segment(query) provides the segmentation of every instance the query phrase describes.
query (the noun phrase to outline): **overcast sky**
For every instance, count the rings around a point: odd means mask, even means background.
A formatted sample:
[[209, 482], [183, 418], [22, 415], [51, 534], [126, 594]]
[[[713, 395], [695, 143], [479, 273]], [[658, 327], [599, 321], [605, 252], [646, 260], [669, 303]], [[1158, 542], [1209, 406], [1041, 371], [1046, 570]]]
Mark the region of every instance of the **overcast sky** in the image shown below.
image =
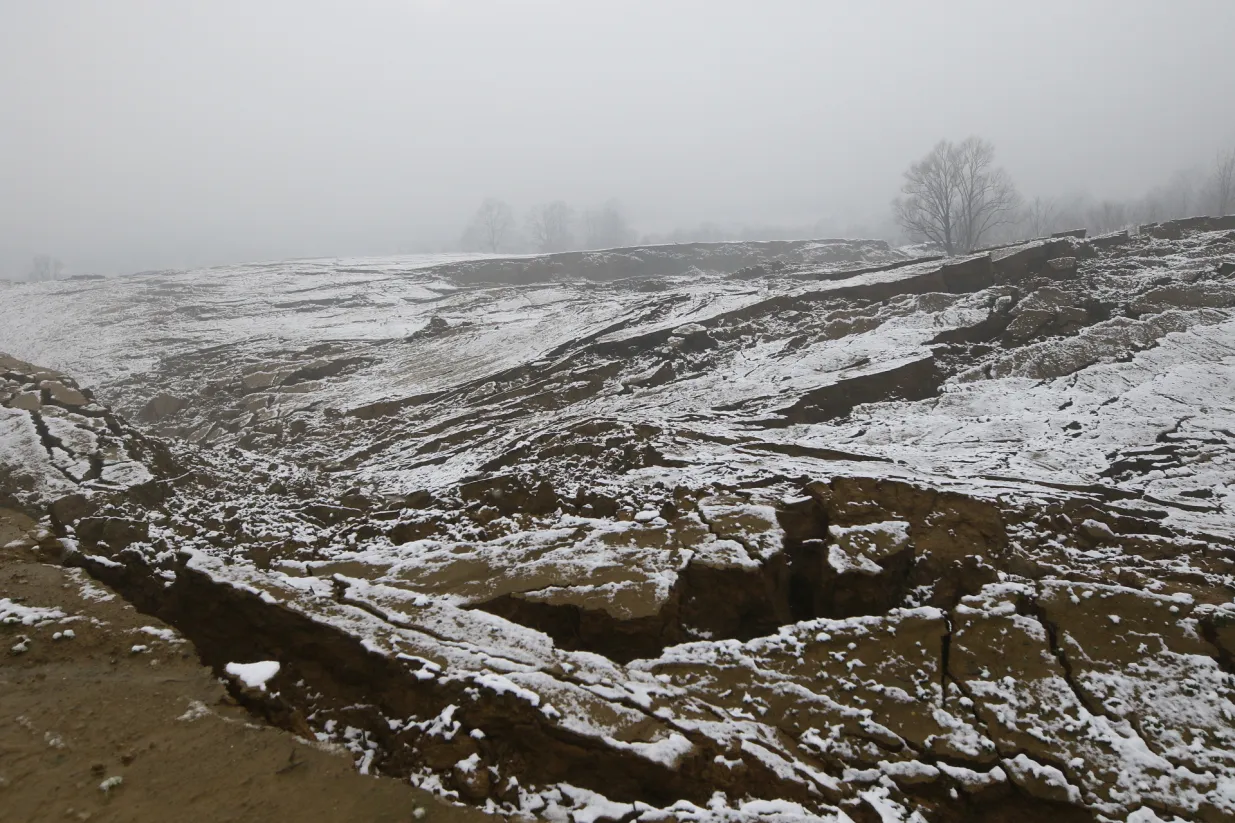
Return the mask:
[[34, 252], [52, 252], [74, 270], [111, 272], [292, 256], [392, 253], [452, 241], [482, 197], [500, 196], [518, 207], [557, 198], [584, 205], [618, 197], [643, 231], [715, 221], [808, 223], [823, 217], [859, 222], [884, 213], [905, 166], [942, 137], [986, 136], [1023, 191], [1031, 195], [1086, 191], [1098, 196], [1131, 196], [1235, 142], [1235, 0], [1092, 0], [1000, 2], [825, 2], [821, 0], [568, 0], [518, 3], [457, 0], [149, 0], [0, 0], [0, 275], [23, 275]]

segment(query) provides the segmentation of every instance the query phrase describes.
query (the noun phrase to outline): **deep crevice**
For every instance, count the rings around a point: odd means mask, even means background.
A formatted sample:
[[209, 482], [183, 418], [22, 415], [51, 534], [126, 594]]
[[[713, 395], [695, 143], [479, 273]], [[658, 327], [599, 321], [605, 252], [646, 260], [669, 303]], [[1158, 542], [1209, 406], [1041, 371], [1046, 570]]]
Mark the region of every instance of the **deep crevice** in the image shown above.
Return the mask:
[[[912, 544], [878, 561], [881, 571], [876, 574], [839, 574], [828, 562], [830, 542], [826, 509], [817, 501], [809, 497], [778, 510], [778, 518], [785, 534], [782, 550], [753, 568], [712, 566], [694, 560], [684, 567], [657, 614], [623, 620], [601, 609], [588, 609], [577, 605], [536, 602], [536, 592], [510, 593], [471, 606], [549, 635], [560, 649], [596, 652], [618, 663], [659, 656], [667, 646], [699, 639], [734, 639], [744, 641], [776, 633], [779, 627], [817, 618], [841, 618], [884, 613], [904, 602], [914, 565]], [[732, 534], [722, 533], [704, 519], [712, 533], [724, 539], [736, 539]]]
[[[489, 692], [466, 677], [421, 679], [409, 664], [369, 651], [357, 637], [280, 605], [263, 601], [256, 594], [216, 582], [203, 572], [181, 566], [170, 586], [133, 556], [123, 568], [80, 560], [91, 574], [114, 588], [140, 611], [160, 617], [193, 643], [203, 662], [221, 675], [226, 662], [247, 659], [278, 659], [284, 665], [271, 688], [282, 696], [278, 702], [241, 694], [245, 706], [271, 722], [301, 735], [311, 731], [308, 718], [316, 716], [315, 725], [332, 714], [363, 730], [380, 746], [374, 766], [382, 774], [405, 777], [445, 758], [453, 763], [474, 751], [525, 786], [565, 782], [602, 793], [615, 800], [668, 806], [681, 799], [703, 804], [716, 789], [738, 796], [786, 797], [809, 803], [812, 799], [803, 786], [776, 776], [756, 762], [748, 762], [744, 775], [715, 770], [711, 762], [720, 753], [709, 740], [697, 735], [687, 735], [702, 749], [673, 769], [555, 725], [531, 704], [509, 695]], [[387, 718], [432, 718], [452, 703], [464, 728], [485, 728], [486, 736], [480, 741], [460, 735], [455, 742], [428, 737], [405, 727], [392, 727]], [[442, 775], [450, 786], [449, 766]]]
[[936, 397], [942, 384], [949, 375], [939, 365], [934, 356], [930, 356], [886, 370], [844, 379], [836, 383], [803, 394], [795, 404], [779, 411], [781, 418], [760, 421], [769, 428], [782, 428], [797, 424], [819, 423], [848, 415], [855, 407], [867, 403], [896, 400], [913, 402]]
[[947, 685], [949, 676], [950, 656], [952, 636], [952, 627], [950, 615], [945, 612], [945, 618], [948, 628], [948, 632], [941, 636], [941, 650], [940, 654], [941, 666], [940, 677], [941, 699], [941, 707], [946, 709], [947, 703]]

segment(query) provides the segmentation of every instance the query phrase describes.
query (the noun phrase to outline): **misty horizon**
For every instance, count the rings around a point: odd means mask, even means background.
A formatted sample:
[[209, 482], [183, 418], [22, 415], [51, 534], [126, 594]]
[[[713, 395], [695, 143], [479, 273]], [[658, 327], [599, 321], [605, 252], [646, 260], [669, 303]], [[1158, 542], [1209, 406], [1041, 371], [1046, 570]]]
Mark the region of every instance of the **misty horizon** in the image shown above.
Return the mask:
[[558, 3], [501, 6], [475, 2], [260, 3], [162, 4], [140, 2], [27, 4], [0, 2], [0, 102], [6, 115], [0, 129], [0, 277], [24, 278], [34, 255], [55, 255], [71, 273], [113, 273], [299, 257], [361, 256], [455, 249], [476, 208], [488, 196], [510, 202], [521, 224], [527, 208], [558, 199], [582, 210], [616, 199], [641, 238], [705, 224], [886, 233], [903, 171], [941, 139], [985, 138], [1024, 196], [1135, 198], [1184, 169], [1201, 169], [1235, 143], [1235, 107], [1230, 103], [1226, 40], [1235, 26], [1235, 5], [1223, 2], [1036, 4], [1012, 11], [979, 3], [919, 4]]

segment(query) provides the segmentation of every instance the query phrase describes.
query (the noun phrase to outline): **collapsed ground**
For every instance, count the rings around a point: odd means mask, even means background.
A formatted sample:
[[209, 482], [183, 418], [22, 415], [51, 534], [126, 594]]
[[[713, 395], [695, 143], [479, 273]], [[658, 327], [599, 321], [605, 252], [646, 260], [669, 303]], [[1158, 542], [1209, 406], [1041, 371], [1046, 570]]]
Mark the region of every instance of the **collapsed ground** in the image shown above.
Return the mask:
[[1235, 706], [1232, 702], [1235, 397], [1235, 220], [1184, 220], [1098, 238], [1057, 237], [952, 260], [912, 257], [876, 243], [719, 244], [410, 267], [398, 261], [311, 262], [8, 289], [0, 347], [58, 370], [5, 359], [0, 459], [8, 473], [1, 503], [44, 519], [42, 554], [82, 568], [186, 635], [208, 666], [278, 661], [265, 690], [238, 688], [250, 710], [302, 735], [347, 745], [363, 767], [490, 810], [558, 818], [733, 820], [766, 817], [872, 820], [1225, 820], [1235, 813]]
[[367, 779], [356, 772], [348, 755], [254, 722], [199, 661], [191, 644], [173, 629], [142, 613], [79, 569], [58, 567], [39, 557], [24, 535], [38, 527], [21, 514], [0, 509], [0, 678], [0, 793], [5, 821], [113, 821], [161, 823], [168, 820], [205, 822], [269, 820], [323, 821], [356, 820], [401, 823], [415, 819], [417, 807], [434, 820], [484, 819], [482, 813], [447, 807], [399, 781]]

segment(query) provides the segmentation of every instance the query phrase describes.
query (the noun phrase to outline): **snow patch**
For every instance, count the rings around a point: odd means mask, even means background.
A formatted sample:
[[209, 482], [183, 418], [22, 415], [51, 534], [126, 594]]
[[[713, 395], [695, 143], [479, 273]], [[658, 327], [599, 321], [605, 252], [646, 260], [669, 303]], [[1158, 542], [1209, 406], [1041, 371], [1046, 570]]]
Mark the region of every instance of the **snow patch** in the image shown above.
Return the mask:
[[238, 679], [247, 687], [265, 691], [267, 682], [277, 674], [281, 665], [276, 661], [259, 661], [245, 664], [232, 662], [226, 665], [225, 671]]

